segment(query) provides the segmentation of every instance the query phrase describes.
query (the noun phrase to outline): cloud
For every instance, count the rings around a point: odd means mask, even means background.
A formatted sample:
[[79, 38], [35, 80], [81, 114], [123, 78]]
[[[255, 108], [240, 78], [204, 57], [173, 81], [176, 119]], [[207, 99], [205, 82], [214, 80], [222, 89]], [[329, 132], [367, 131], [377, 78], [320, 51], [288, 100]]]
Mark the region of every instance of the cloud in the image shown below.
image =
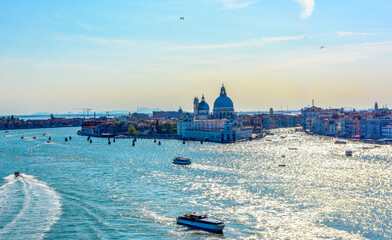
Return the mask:
[[339, 37], [348, 36], [362, 36], [371, 35], [368, 33], [364, 33], [348, 32], [335, 32]]
[[113, 47], [126, 46], [132, 46], [137, 44], [137, 42], [135, 41], [124, 39], [111, 39], [92, 37], [80, 35], [76, 35], [78, 36], [56, 36], [54, 37], [58, 40], [65, 41], [71, 41], [82, 42], [80, 41], [90, 42]]
[[252, 1], [234, 0], [220, 0], [223, 4], [224, 5], [224, 9], [235, 9], [244, 8], [250, 5], [257, 3], [257, 1]]
[[314, 9], [315, 4], [314, 0], [294, 0], [299, 3], [302, 9], [303, 10], [301, 14], [301, 18], [305, 19], [311, 16]]
[[3, 64], [19, 63], [22, 62], [28, 62], [31, 61], [26, 59], [20, 58], [16, 58], [10, 57], [0, 56], [0, 65]]
[[182, 46], [178, 46], [172, 47], [169, 49], [178, 50], [199, 50], [218, 49], [231, 48], [244, 47], [248, 47], [261, 46], [267, 43], [272, 43], [286, 41], [295, 40], [299, 40], [304, 38], [304, 36], [282, 36], [280, 37], [272, 37], [259, 39], [255, 39], [234, 43], [216, 44], [204, 45]]

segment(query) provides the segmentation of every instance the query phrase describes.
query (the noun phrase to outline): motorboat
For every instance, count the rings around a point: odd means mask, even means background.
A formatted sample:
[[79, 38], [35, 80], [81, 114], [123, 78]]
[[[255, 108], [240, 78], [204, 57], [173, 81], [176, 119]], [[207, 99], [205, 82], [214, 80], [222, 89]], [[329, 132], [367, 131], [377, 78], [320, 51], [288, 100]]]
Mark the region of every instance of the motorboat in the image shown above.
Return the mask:
[[352, 156], [352, 151], [347, 150], [345, 153], [346, 156]]
[[298, 148], [294, 147], [290, 147], [287, 149], [292, 150], [298, 150]]
[[344, 141], [339, 140], [335, 141], [335, 144], [346, 144], [346, 142]]
[[21, 138], [22, 139], [28, 138], [27, 137], [23, 135]]
[[172, 163], [174, 164], [183, 165], [187, 165], [191, 164], [191, 159], [189, 158], [180, 157], [176, 157], [174, 158]]
[[210, 219], [207, 215], [203, 215], [194, 213], [195, 214], [186, 214], [182, 216], [177, 217], [177, 224], [185, 225], [207, 231], [209, 231], [217, 233], [222, 233], [225, 226], [225, 223], [222, 221], [214, 219]]

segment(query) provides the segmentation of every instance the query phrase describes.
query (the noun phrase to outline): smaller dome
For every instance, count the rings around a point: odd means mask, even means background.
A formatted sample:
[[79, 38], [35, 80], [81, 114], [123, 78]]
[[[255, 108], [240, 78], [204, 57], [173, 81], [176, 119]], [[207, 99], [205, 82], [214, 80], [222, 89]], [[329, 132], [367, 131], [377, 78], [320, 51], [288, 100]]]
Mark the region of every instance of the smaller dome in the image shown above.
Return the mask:
[[200, 102], [197, 109], [200, 111], [202, 110], [206, 110], [209, 111], [209, 106], [205, 101], [201, 101], [203, 102]]

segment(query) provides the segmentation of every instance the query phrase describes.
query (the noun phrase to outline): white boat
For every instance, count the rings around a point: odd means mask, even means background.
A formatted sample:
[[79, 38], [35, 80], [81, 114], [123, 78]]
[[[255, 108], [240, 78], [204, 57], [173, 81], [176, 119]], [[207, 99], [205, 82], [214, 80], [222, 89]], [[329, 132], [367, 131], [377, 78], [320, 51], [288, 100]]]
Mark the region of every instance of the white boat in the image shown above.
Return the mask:
[[180, 157], [176, 157], [174, 158], [172, 163], [174, 164], [183, 165], [187, 165], [191, 164], [191, 160], [188, 158]]
[[222, 221], [214, 219], [209, 219], [207, 215], [195, 214], [185, 214], [185, 215], [177, 217], [177, 224], [179, 224], [197, 228], [203, 230], [219, 233], [222, 233], [225, 226], [225, 223]]

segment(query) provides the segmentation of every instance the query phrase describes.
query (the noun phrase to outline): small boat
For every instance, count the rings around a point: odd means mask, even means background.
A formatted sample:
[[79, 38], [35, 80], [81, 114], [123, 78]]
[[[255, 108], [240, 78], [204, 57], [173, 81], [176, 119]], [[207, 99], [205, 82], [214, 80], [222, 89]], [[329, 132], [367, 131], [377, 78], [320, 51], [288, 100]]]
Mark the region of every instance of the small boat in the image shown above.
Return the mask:
[[352, 151], [349, 151], [349, 150], [345, 152], [345, 155], [348, 156], [352, 156]]
[[270, 139], [266, 139], [266, 141], [273, 141]]
[[27, 137], [23, 135], [21, 138], [22, 139], [28, 138]]
[[182, 216], [177, 217], [177, 224], [179, 224], [197, 228], [203, 230], [209, 231], [217, 233], [222, 233], [225, 226], [225, 223], [222, 221], [214, 219], [209, 219], [207, 215], [195, 214], [186, 214]]
[[283, 139], [287, 137], [288, 136], [280, 136], [280, 138], [284, 138]]
[[36, 136], [33, 137], [34, 141], [35, 140], [39, 138]]
[[278, 167], [286, 167], [286, 165], [285, 164], [282, 164], [278, 165]]
[[45, 133], [44, 132], [43, 136], [47, 136], [49, 134]]
[[174, 164], [183, 165], [187, 165], [191, 164], [191, 160], [188, 158], [180, 157], [176, 157], [174, 158], [172, 163]]
[[339, 140], [335, 141], [335, 144], [346, 144], [346, 142], [344, 141]]
[[283, 158], [287, 157], [285, 155], [281, 155], [282, 159]]
[[287, 149], [292, 150], [298, 150], [298, 148], [294, 147], [290, 147]]

